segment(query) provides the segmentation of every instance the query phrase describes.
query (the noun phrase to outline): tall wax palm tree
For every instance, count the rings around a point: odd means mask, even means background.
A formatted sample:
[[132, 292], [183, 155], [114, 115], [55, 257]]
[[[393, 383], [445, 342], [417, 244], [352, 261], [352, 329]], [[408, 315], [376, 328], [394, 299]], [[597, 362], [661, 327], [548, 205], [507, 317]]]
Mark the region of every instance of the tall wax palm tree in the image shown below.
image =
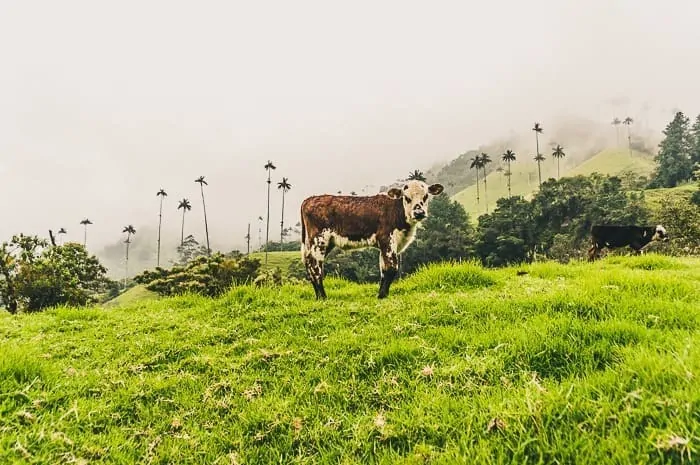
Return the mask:
[[502, 160], [506, 162], [507, 164], [508, 188], [508, 194], [510, 198], [512, 196], [511, 191], [511, 178], [512, 174], [511, 167], [511, 162], [516, 161], [516, 154], [512, 150], [508, 149], [502, 156]]
[[[67, 234], [67, 232], [65, 228], [61, 227], [57, 233], [57, 237], [59, 235], [63, 235]], [[63, 239], [61, 242], [62, 245], [63, 241]]]
[[488, 214], [488, 209], [487, 188], [487, 183], [486, 166], [492, 161], [487, 153], [481, 153], [481, 167], [483, 171], [484, 192], [484, 196], [486, 211]]
[[534, 159], [537, 163], [538, 169], [538, 174], [539, 186], [541, 187], [542, 182], [541, 179], [541, 162], [545, 160], [545, 158], [542, 154], [538, 154], [538, 155], [534, 157]]
[[288, 181], [289, 178], [283, 177], [281, 182], [277, 182], [278, 189], [282, 191], [282, 199], [281, 222], [281, 227], [280, 244], [284, 243], [283, 242], [284, 234], [284, 204], [285, 196], [286, 192], [290, 190], [292, 186]]
[[87, 226], [93, 224], [87, 217], [80, 222], [80, 224], [84, 226], [84, 248], [86, 248], [87, 234]]
[[125, 241], [126, 246], [125, 265], [125, 270], [124, 287], [125, 289], [128, 276], [128, 268], [129, 252], [129, 248], [131, 241], [130, 239], [132, 235], [136, 233], [136, 231], [132, 225], [127, 225], [129, 226], [125, 226], [122, 232], [127, 234], [127, 238]]
[[495, 170], [497, 173], [501, 174], [501, 177], [499, 177], [499, 186], [502, 186], [502, 181], [504, 176], [505, 178], [505, 171], [503, 167], [499, 165]]
[[161, 239], [162, 210], [163, 201], [167, 194], [162, 188], [157, 192], [156, 196], [160, 198], [159, 219], [157, 249], [157, 266], [159, 266], [160, 259]]
[[476, 191], [477, 202], [477, 206], [479, 203], [480, 198], [479, 193], [479, 170], [481, 167], [481, 159], [480, 155], [476, 155], [476, 156], [470, 159], [470, 164], [469, 168], [471, 169], [475, 169], [476, 173], [476, 186], [477, 192]]
[[619, 127], [622, 122], [619, 118], [615, 117], [611, 123], [615, 128], [616, 132], [616, 144], [618, 148], [619, 146]]
[[629, 153], [630, 157], [632, 156], [631, 141], [630, 125], [635, 121], [630, 117], [628, 115], [622, 122], [622, 124], [624, 124], [627, 126], [628, 144]]
[[200, 187], [203, 204], [204, 218], [205, 226], [205, 230], [207, 245], [207, 254], [210, 255], [211, 251], [210, 247], [208, 229], [208, 225], [206, 212], [206, 208], [203, 189], [203, 185], [208, 185], [203, 176], [201, 176], [193, 182], [200, 184]]
[[264, 220], [262, 216], [259, 216], [258, 219], [258, 245], [258, 250], [261, 250], [262, 246], [262, 232], [261, 234], [262, 228], [262, 223]]
[[[541, 123], [536, 122], [533, 127], [532, 129], [535, 133], [536, 139], [536, 155], [535, 159], [540, 156], [539, 147], [539, 133], [540, 135], [543, 131], [543, 127], [539, 124]], [[538, 163], [538, 171], [539, 169], [539, 161]]]
[[424, 182], [426, 181], [426, 177], [424, 175], [422, 171], [416, 169], [412, 172], [408, 176], [407, 180], [418, 180]]
[[562, 146], [558, 144], [553, 148], [552, 157], [556, 159], [557, 161], [557, 179], [561, 178], [560, 177], [560, 160], [566, 156], [564, 152], [563, 147], [560, 147]]
[[192, 210], [191, 209], [191, 205], [189, 200], [185, 198], [183, 198], [179, 203], [177, 209], [181, 209], [183, 210], [182, 215], [181, 238], [181, 247], [184, 243], [184, 229], [185, 215], [186, 211]]
[[264, 167], [268, 174], [267, 181], [268, 186], [267, 193], [267, 204], [266, 227], [266, 231], [265, 254], [265, 265], [268, 261], [268, 254], [269, 232], [269, 224], [270, 198], [271, 176], [271, 171], [276, 169], [275, 165], [269, 160]]

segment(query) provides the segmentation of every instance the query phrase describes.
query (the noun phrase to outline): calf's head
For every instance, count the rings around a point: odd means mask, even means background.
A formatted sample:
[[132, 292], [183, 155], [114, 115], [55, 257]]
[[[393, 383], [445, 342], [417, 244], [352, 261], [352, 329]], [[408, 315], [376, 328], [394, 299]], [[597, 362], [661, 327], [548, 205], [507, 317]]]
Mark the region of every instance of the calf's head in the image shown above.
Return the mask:
[[391, 198], [398, 199], [402, 199], [404, 209], [407, 221], [411, 223], [419, 222], [427, 216], [428, 210], [428, 203], [431, 196], [439, 195], [444, 189], [441, 184], [435, 184], [429, 185], [424, 182], [416, 180], [411, 180], [406, 182], [402, 188], [392, 188], [387, 193]]
[[668, 235], [665, 228], [661, 225], [657, 225], [655, 230], [655, 234], [652, 236], [652, 240], [661, 240], [665, 241], [668, 240]]

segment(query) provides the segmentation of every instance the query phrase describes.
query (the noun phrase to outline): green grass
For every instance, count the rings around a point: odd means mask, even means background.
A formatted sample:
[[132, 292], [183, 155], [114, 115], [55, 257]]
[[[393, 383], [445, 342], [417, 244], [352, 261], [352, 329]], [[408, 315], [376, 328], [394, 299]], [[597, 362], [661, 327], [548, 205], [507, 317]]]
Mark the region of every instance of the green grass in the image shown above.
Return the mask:
[[301, 260], [301, 251], [282, 251], [280, 252], [268, 252], [268, 263], [265, 267], [265, 252], [259, 252], [251, 253], [251, 257], [258, 258], [261, 262], [263, 270], [264, 269], [279, 267], [284, 273], [288, 268], [290, 263], [296, 260]]
[[[569, 167], [566, 159], [561, 161], [561, 176], [589, 175], [595, 172], [612, 175], [625, 171], [631, 171], [641, 174], [649, 174], [654, 168], [653, 157], [639, 152], [634, 152], [631, 158], [627, 150], [604, 150], [576, 167]], [[511, 189], [513, 195], [521, 195], [527, 199], [536, 191], [538, 184], [538, 176], [537, 165], [534, 160], [522, 158], [511, 164], [513, 174], [511, 178]], [[478, 205], [476, 201], [476, 185], [472, 185], [454, 195], [453, 199], [462, 204], [473, 222], [477, 220], [479, 215], [486, 213], [486, 205], [484, 201], [483, 180], [480, 180], [479, 188], [481, 200]], [[508, 195], [507, 180], [502, 174], [494, 171], [487, 176], [488, 200], [489, 211], [493, 211], [497, 199]], [[542, 164], [542, 181], [557, 175], [556, 161], [548, 156]]]
[[329, 301], [314, 302], [311, 285], [270, 288], [239, 287], [217, 300], [193, 296], [153, 300], [107, 309], [58, 309], [39, 314], [0, 317], [0, 463], [412, 463], [691, 463], [700, 451], [700, 260], [651, 256], [611, 257], [595, 263], [541, 263], [488, 271], [473, 264], [431, 266], [397, 284], [388, 300], [376, 300], [377, 285], [359, 285], [328, 279]]

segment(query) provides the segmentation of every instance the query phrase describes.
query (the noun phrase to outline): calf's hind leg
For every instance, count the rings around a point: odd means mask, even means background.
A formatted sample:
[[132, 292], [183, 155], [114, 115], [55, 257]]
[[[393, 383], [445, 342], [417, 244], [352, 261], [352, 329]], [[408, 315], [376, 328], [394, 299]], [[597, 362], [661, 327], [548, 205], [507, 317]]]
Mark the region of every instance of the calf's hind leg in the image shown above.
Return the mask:
[[326, 299], [326, 295], [323, 283], [323, 264], [325, 256], [325, 248], [315, 242], [310, 247], [305, 249], [304, 254], [304, 263], [307, 271], [307, 275], [313, 286], [317, 300]]

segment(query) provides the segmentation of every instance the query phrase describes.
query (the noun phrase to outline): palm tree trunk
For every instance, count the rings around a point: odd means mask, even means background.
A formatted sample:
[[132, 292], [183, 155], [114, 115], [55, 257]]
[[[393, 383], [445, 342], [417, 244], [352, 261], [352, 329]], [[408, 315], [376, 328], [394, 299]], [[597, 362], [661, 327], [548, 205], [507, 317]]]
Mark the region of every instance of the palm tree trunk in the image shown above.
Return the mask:
[[162, 195], [160, 201], [159, 218], [158, 239], [157, 260], [157, 267], [159, 267], [160, 258], [161, 240], [161, 236], [162, 214], [162, 210], [163, 198]]
[[87, 234], [87, 223], [84, 227], [84, 248], [86, 248]]
[[560, 179], [560, 158], [557, 158], [557, 179]]
[[127, 281], [128, 275], [128, 268], [129, 252], [130, 238], [130, 234], [127, 235], [126, 247], [125, 268], [125, 274], [123, 287], [125, 290]]
[[[536, 151], [537, 151], [536, 155], [538, 158], [540, 154], [539, 151], [539, 145], [538, 132], [535, 132], [536, 138]], [[540, 162], [538, 159], [538, 173], [539, 185], [541, 188], [541, 171]]]
[[267, 184], [268, 182], [267, 203], [266, 228], [266, 232], [265, 255], [265, 266], [268, 262], [268, 254], [269, 232], [269, 222], [270, 200], [270, 189], [271, 181], [270, 176], [270, 172], [268, 169], [268, 177]]
[[181, 231], [181, 246], [184, 245], [184, 229], [185, 211], [187, 211], [183, 208], [182, 222]]
[[208, 231], [208, 225], [206, 212], [206, 208], [203, 190], [203, 184], [200, 183], [200, 186], [203, 204], [204, 216], [205, 226], [205, 230], [207, 245], [207, 255], [210, 255], [211, 252], [210, 247]]
[[508, 164], [508, 192], [509, 198], [512, 197], [511, 188], [511, 177], [512, 179], [511, 163], [509, 159]]
[[619, 126], [616, 126], [616, 138], [617, 148], [619, 148]]
[[631, 140], [630, 126], [628, 125], [627, 124], [628, 140], [628, 146], [630, 158], [632, 157]]
[[284, 228], [284, 209], [285, 191], [286, 190], [282, 189], [282, 202], [281, 223], [281, 229], [280, 242], [280, 246], [281, 246], [283, 242]]
[[480, 200], [479, 187], [479, 179], [478, 174], [479, 176], [478, 166], [476, 169], [476, 179], [477, 197], [477, 205], [478, 205]]
[[483, 169], [484, 171], [484, 180], [483, 178], [484, 186], [484, 195], [485, 203], [486, 213], [488, 213], [488, 208], [487, 189], [487, 181], [486, 177], [485, 165]]

